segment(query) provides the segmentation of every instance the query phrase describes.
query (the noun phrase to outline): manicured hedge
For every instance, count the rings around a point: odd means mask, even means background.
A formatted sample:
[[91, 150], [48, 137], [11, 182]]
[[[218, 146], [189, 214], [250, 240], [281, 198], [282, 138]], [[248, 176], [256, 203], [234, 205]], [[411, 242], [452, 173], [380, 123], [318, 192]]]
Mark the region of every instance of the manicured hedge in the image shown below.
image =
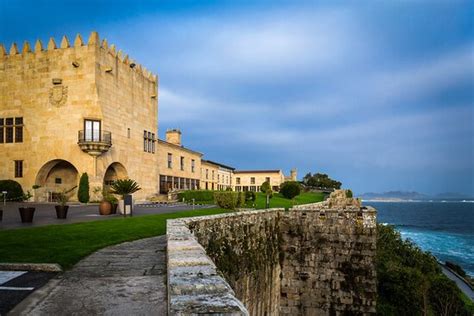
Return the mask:
[[183, 201], [183, 197], [186, 202], [192, 202], [193, 197], [195, 201], [195, 202], [202, 203], [204, 202], [209, 203], [213, 203], [214, 201], [214, 191], [208, 190], [187, 190], [189, 191], [185, 191], [178, 193], [178, 197], [179, 201]]
[[78, 195], [78, 200], [82, 203], [88, 203], [90, 199], [89, 190], [89, 180], [88, 175], [87, 173], [83, 173], [81, 176], [79, 184]]
[[[19, 183], [13, 180], [0, 180], [0, 193], [4, 191], [7, 191], [7, 200], [12, 201], [17, 201], [22, 200], [23, 194], [24, 196], [24, 191]], [[0, 199], [3, 200], [3, 197]]]
[[301, 190], [301, 187], [299, 183], [295, 181], [289, 181], [283, 183], [280, 188], [280, 192], [284, 197], [288, 199], [292, 199], [300, 194]]
[[214, 199], [217, 205], [222, 208], [232, 210], [236, 208], [243, 207], [245, 204], [245, 194], [241, 192], [222, 191], [224, 192], [214, 192]]

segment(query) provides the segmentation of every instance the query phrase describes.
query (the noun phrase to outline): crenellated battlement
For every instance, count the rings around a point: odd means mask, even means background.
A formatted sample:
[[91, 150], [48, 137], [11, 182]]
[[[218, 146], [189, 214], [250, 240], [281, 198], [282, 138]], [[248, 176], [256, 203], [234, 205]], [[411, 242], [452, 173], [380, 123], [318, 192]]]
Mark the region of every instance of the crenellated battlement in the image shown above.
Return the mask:
[[84, 42], [80, 34], [77, 34], [72, 45], [66, 35], [62, 36], [59, 46], [56, 43], [55, 39], [51, 36], [45, 48], [41, 40], [37, 40], [34, 45], [34, 50], [32, 50], [30, 43], [27, 41], [24, 42], [21, 51], [15, 42], [11, 44], [10, 48], [8, 51], [4, 45], [0, 43], [0, 61], [8, 61], [8, 59], [13, 57], [18, 58], [24, 57], [30, 54], [43, 54], [65, 49], [76, 49], [87, 46], [96, 48], [110, 55], [125, 65], [132, 71], [155, 83], [157, 82], [157, 76], [143, 66], [138, 64], [127, 55], [122, 52], [122, 50], [117, 50], [114, 44], [109, 45], [105, 38], [101, 42], [97, 32], [93, 31], [90, 35], [87, 42]]

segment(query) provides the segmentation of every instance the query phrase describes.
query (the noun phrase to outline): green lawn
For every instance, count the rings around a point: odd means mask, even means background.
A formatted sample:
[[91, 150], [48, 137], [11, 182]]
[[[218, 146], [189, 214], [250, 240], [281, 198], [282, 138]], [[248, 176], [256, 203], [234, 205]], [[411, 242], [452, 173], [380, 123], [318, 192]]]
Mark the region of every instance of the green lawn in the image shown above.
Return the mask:
[[[0, 262], [59, 263], [65, 270], [71, 267], [82, 258], [97, 250], [113, 244], [149, 237], [163, 235], [166, 231], [166, 219], [175, 218], [216, 214], [226, 212], [225, 210], [215, 208], [189, 211], [166, 214], [152, 215], [129, 218], [118, 218], [105, 221], [99, 221], [73, 224], [53, 225], [32, 228], [16, 229], [0, 231]], [[295, 198], [294, 204], [300, 204], [316, 202], [324, 199], [322, 194], [304, 193]], [[270, 207], [281, 207], [288, 208], [293, 205], [293, 201], [285, 199], [279, 194], [275, 194], [271, 200]], [[257, 193], [256, 208], [265, 208], [265, 196], [261, 193]]]
[[108, 220], [73, 224], [53, 225], [32, 228], [16, 229], [0, 231], [0, 262], [58, 263], [65, 269], [69, 268], [82, 258], [95, 251], [110, 245], [133, 240], [166, 234], [166, 219], [173, 218], [196, 216], [218, 214], [226, 211], [218, 209], [205, 209], [167, 214], [151, 215], [129, 218], [120, 218]]
[[[302, 193], [293, 199], [294, 201], [286, 199], [279, 193], [274, 193], [272, 198], [270, 200], [270, 207], [273, 208], [277, 207], [288, 208], [292, 207], [294, 205], [313, 203], [323, 201], [324, 197], [324, 193]], [[257, 209], [261, 209], [265, 208], [265, 203], [266, 197], [264, 193], [258, 192], [257, 194], [257, 198], [255, 202], [255, 206]], [[250, 203], [248, 206], [251, 207]]]

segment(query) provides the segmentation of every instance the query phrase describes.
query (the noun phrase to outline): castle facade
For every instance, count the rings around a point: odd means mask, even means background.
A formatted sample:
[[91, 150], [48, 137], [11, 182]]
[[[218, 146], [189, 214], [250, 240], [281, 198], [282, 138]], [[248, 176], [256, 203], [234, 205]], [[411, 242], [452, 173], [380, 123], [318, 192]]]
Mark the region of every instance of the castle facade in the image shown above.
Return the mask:
[[[0, 179], [12, 179], [20, 183], [25, 191], [31, 191], [36, 201], [53, 200], [56, 193], [76, 187], [82, 173], [88, 173], [91, 190], [108, 186], [118, 179], [129, 178], [136, 180], [143, 189], [135, 193], [135, 198], [141, 200], [173, 190], [198, 189], [221, 190], [229, 188], [243, 190], [246, 186], [236, 184], [238, 171], [226, 165], [202, 159], [203, 154], [187, 148], [181, 142], [181, 132], [177, 130], [167, 130], [165, 141], [158, 138], [158, 77], [137, 63], [105, 40], [100, 40], [97, 32], [92, 32], [86, 42], [78, 34], [72, 43], [65, 35], [58, 45], [52, 37], [45, 46], [38, 40], [33, 47], [26, 41], [21, 50], [14, 43], [8, 51], [0, 44]], [[257, 170], [254, 176], [255, 188], [262, 183], [261, 179], [271, 178], [271, 185], [277, 188], [285, 179], [281, 172], [276, 178], [273, 172], [267, 176]], [[77, 197], [76, 188], [70, 192], [72, 201]], [[248, 172], [244, 174], [251, 182], [252, 175]], [[292, 179], [296, 180], [296, 172], [292, 173]], [[242, 173], [238, 181], [244, 181]]]

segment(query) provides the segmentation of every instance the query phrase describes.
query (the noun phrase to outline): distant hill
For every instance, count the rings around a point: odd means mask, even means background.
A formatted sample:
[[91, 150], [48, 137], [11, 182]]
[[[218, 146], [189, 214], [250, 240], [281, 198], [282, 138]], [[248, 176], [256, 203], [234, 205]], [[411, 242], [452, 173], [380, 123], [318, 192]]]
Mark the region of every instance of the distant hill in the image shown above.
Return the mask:
[[428, 199], [431, 197], [430, 196], [413, 191], [412, 192], [404, 191], [391, 191], [382, 193], [377, 193], [371, 192], [362, 194], [360, 197], [365, 200], [421, 200]]
[[379, 193], [369, 192], [357, 196], [365, 200], [443, 200], [443, 199], [447, 200], [472, 199], [469, 195], [459, 193], [449, 192], [437, 194], [432, 196], [414, 191], [391, 191], [387, 192]]

